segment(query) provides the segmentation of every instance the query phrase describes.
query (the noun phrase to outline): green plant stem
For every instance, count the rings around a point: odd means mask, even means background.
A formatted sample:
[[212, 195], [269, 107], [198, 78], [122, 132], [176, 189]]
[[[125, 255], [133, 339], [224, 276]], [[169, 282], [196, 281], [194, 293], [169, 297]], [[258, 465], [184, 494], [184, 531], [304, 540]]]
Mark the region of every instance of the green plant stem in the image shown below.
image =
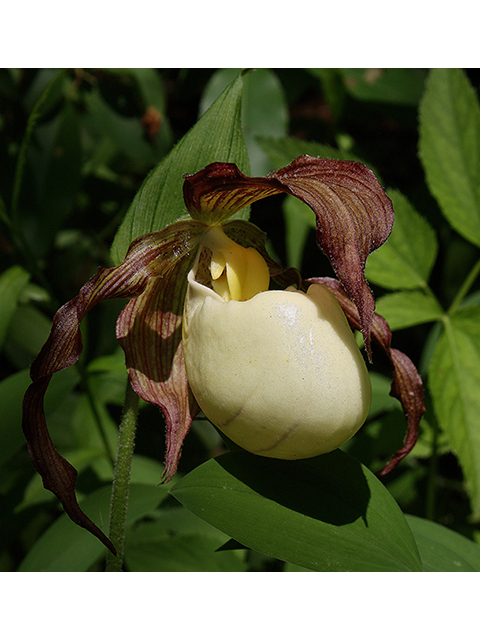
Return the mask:
[[65, 69], [60, 69], [53, 79], [47, 86], [37, 101], [28, 119], [25, 133], [22, 141], [17, 159], [16, 168], [13, 183], [12, 197], [10, 210], [11, 212], [11, 219], [16, 228], [17, 224], [18, 212], [18, 205], [27, 157], [27, 150], [35, 127], [42, 114], [42, 109], [53, 88], [57, 83], [65, 74]]
[[476, 279], [480, 273], [480, 258], [473, 267], [464, 281], [453, 301], [449, 308], [448, 313], [450, 315], [456, 310], [463, 300], [473, 285]]
[[102, 419], [100, 415], [95, 401], [95, 397], [93, 393], [88, 375], [85, 371], [82, 371], [83, 382], [85, 387], [86, 396], [97, 428], [105, 448], [105, 454], [114, 467], [115, 463], [114, 457], [107, 436]]
[[110, 511], [110, 522], [109, 537], [117, 551], [117, 557], [108, 552], [106, 563], [106, 571], [122, 571], [123, 567], [126, 517], [127, 511], [130, 478], [139, 401], [138, 397], [128, 382], [123, 415], [119, 430], [117, 456], [114, 473]]
[[425, 515], [426, 519], [434, 521], [435, 519], [435, 511], [436, 495], [438, 471], [438, 426], [434, 418], [431, 425], [433, 430], [432, 450], [431, 455], [427, 479], [426, 496]]
[[12, 241], [18, 253], [22, 256], [29, 271], [46, 290], [51, 295], [53, 308], [55, 308], [55, 298], [48, 282], [39, 266], [38, 261], [31, 249], [19, 221], [19, 203], [21, 191], [27, 160], [27, 153], [33, 132], [42, 114], [42, 109], [53, 88], [62, 78], [67, 71], [63, 69], [58, 72], [37, 101], [28, 119], [26, 129], [19, 151], [13, 181], [12, 194], [10, 206], [10, 213], [8, 217], [5, 205], [2, 200], [0, 204], [0, 219], [6, 226], [10, 233]]
[[8, 217], [4, 202], [0, 197], [0, 221], [4, 224], [10, 235], [10, 238], [19, 256], [23, 257], [26, 267], [29, 271], [45, 289], [49, 293], [51, 300], [50, 306], [53, 312], [57, 309], [59, 305], [55, 303], [55, 297], [46, 278], [38, 265], [37, 260], [30, 248], [24, 236], [23, 231], [19, 226], [13, 224], [12, 220]]

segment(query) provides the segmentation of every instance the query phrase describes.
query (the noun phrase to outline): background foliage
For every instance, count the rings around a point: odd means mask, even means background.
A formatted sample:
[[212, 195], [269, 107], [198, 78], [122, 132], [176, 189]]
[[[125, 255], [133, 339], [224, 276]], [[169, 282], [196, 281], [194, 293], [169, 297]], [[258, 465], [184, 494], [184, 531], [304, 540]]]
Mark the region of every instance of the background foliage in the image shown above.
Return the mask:
[[[261, 69], [241, 75], [234, 69], [145, 69], [25, 70], [0, 70], [0, 375], [0, 565], [3, 571], [73, 571], [104, 570], [103, 545], [67, 520], [53, 495], [45, 491], [28, 458], [20, 425], [21, 399], [29, 381], [28, 367], [46, 339], [54, 310], [73, 296], [98, 266], [120, 261], [132, 238], [170, 223], [185, 213], [181, 196], [181, 176], [215, 160], [235, 161], [243, 171], [260, 176], [304, 153], [363, 161], [375, 171], [394, 203], [396, 221], [390, 240], [367, 261], [367, 277], [377, 298], [377, 309], [394, 329], [393, 345], [410, 355], [425, 380], [427, 409], [416, 449], [382, 484], [374, 475], [401, 444], [406, 427], [399, 403], [388, 395], [392, 371], [380, 352], [374, 351], [372, 408], [366, 426], [340, 451], [298, 464], [262, 460], [239, 451], [228, 452], [218, 433], [203, 419], [196, 420], [185, 443], [177, 481], [159, 487], [165, 445], [162, 417], [156, 409], [142, 404], [132, 474], [125, 567], [131, 571], [279, 571], [288, 570], [477, 571], [480, 567], [480, 293], [480, 115], [477, 72], [456, 70], [376, 69]], [[56, 447], [79, 470], [78, 491], [85, 512], [100, 524], [106, 525], [118, 424], [126, 386], [124, 362], [114, 337], [114, 322], [124, 303], [111, 300], [92, 311], [82, 325], [85, 349], [79, 365], [54, 377], [46, 401], [47, 418]], [[268, 234], [270, 252], [282, 263], [300, 268], [305, 277], [332, 275], [329, 263], [314, 244], [314, 215], [294, 198], [275, 197], [254, 204], [249, 218]]]

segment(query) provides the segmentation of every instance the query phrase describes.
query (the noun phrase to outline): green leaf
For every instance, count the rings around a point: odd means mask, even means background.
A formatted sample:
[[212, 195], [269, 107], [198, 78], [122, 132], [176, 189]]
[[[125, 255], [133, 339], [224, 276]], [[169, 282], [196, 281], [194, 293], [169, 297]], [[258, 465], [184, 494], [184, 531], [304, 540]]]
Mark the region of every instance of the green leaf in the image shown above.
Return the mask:
[[131, 476], [131, 482], [141, 484], [151, 484], [157, 486], [160, 482], [162, 477], [164, 466], [154, 459], [136, 454], [134, 454], [132, 459]]
[[[119, 158], [128, 163], [129, 167], [138, 172], [145, 172], [160, 160], [171, 146], [171, 132], [167, 120], [162, 119], [162, 125], [153, 140], [148, 139], [145, 128], [141, 120], [140, 113], [129, 115], [118, 113], [105, 99], [98, 88], [94, 88], [86, 97], [87, 111], [85, 117], [88, 128], [95, 143], [91, 150], [91, 155], [87, 166], [89, 171], [100, 171], [107, 176], [113, 163], [108, 160], [109, 156], [118, 163]], [[129, 73], [139, 84], [152, 79], [151, 75], [155, 76], [155, 71], [151, 69], [144, 69], [146, 73], [137, 74], [133, 68]], [[154, 93], [152, 85], [149, 92], [154, 102], [150, 105], [161, 109], [162, 99], [160, 95]], [[118, 78], [113, 77], [121, 86], [125, 83], [126, 77], [122, 80], [123, 73]], [[133, 87], [130, 86], [128, 95], [133, 98]]]
[[383, 316], [387, 321], [392, 331], [409, 327], [441, 319], [444, 313], [438, 302], [435, 298], [420, 291], [402, 291], [386, 295], [376, 300], [376, 312]]
[[410, 515], [405, 515], [406, 519], [411, 529], [418, 547], [424, 570], [431, 572], [455, 572], [480, 571], [480, 546], [460, 534], [434, 522]]
[[181, 534], [166, 536], [163, 530], [157, 528], [153, 523], [143, 527], [139, 541], [129, 545], [126, 557], [126, 565], [130, 571], [143, 572], [149, 571], [160, 572], [220, 572], [245, 571], [245, 566], [240, 559], [236, 557], [232, 551], [222, 551], [215, 553], [219, 545], [216, 539], [201, 534]]
[[6, 378], [0, 382], [0, 405], [2, 408], [2, 419], [0, 422], [0, 466], [5, 462], [19, 449], [25, 444], [25, 439], [21, 427], [22, 400], [30, 381], [29, 371], [25, 370], [16, 373]]
[[[32, 109], [28, 119], [26, 129], [18, 155], [12, 192], [11, 211], [11, 217], [14, 222], [18, 222], [19, 204], [20, 194], [26, 166], [27, 153], [33, 132], [36, 126], [38, 121], [59, 97], [60, 88], [64, 85], [66, 70], [62, 69], [51, 78], [52, 70], [44, 70], [40, 72], [41, 79], [40, 84], [42, 88], [42, 92], [40, 96], [34, 95], [36, 102], [30, 106], [28, 97], [26, 103], [27, 107]], [[47, 76], [47, 87], [42, 83]], [[31, 97], [36, 92], [29, 92]]]
[[366, 268], [366, 275], [368, 280], [383, 287], [391, 289], [402, 289], [425, 288], [437, 255], [438, 246], [435, 233], [425, 219], [419, 215], [404, 195], [395, 190], [388, 190], [387, 193], [393, 203], [395, 214], [395, 220], [392, 232], [386, 243], [368, 257]]
[[[101, 482], [113, 482], [113, 467], [111, 461], [107, 458], [104, 447], [93, 449], [78, 448], [61, 452], [75, 468], [79, 474], [90, 466]], [[163, 465], [150, 458], [134, 455], [132, 461], [130, 482], [136, 484], [149, 484], [157, 486], [162, 478]], [[56, 496], [44, 488], [41, 476], [36, 473], [29, 482], [25, 490], [22, 502], [15, 509], [19, 511], [33, 504], [41, 502], [52, 502], [57, 500]]]
[[54, 120], [37, 128], [36, 133], [37, 144], [30, 150], [32, 169], [37, 184], [38, 210], [36, 217], [32, 217], [31, 222], [34, 226], [34, 242], [40, 251], [45, 251], [53, 240], [55, 235], [69, 215], [74, 204], [81, 178], [81, 163], [82, 157], [79, 124], [79, 120], [73, 106], [67, 102], [61, 112]]
[[[131, 474], [130, 481], [134, 483], [158, 485], [161, 481], [164, 469], [164, 465], [157, 461], [150, 458], [134, 454], [132, 458]], [[103, 482], [111, 482], [113, 479], [113, 467], [110, 459], [106, 458], [104, 447], [103, 450], [97, 450], [101, 455], [92, 461], [92, 467], [98, 478]]]
[[312, 216], [312, 211], [310, 207], [298, 199], [292, 196], [287, 196], [283, 203], [283, 210], [285, 225], [285, 244], [286, 248], [287, 264], [301, 271], [303, 253], [309, 230], [315, 229], [315, 216]]
[[[242, 78], [240, 74], [225, 90], [191, 130], [182, 139], [148, 176], [139, 190], [118, 231], [113, 243], [111, 254], [115, 264], [122, 261], [131, 242], [139, 236], [162, 229], [187, 214], [183, 198], [183, 174], [196, 172], [211, 162], [234, 162], [244, 173], [248, 173], [248, 159], [242, 132], [241, 120]], [[237, 216], [247, 218], [245, 211]]]
[[376, 477], [353, 458], [338, 450], [320, 457], [293, 462], [259, 457], [243, 452], [229, 453], [211, 460], [195, 469], [177, 483], [171, 492], [184, 506], [242, 544], [267, 555], [311, 569], [323, 571], [420, 571], [421, 567], [415, 544], [398, 505]]
[[[32, 505], [47, 502], [55, 503], [57, 499], [55, 495], [44, 487], [41, 476], [37, 473], [35, 473], [26, 487], [23, 495], [23, 499], [16, 508], [16, 513]], [[69, 451], [67, 457], [69, 463], [73, 465], [79, 474], [89, 467], [93, 465], [95, 461], [103, 458], [105, 461], [105, 455], [104, 451], [97, 449], [83, 449], [78, 447]], [[113, 476], [113, 470], [109, 479], [111, 480]], [[111, 462], [109, 467], [112, 468]]]
[[11, 361], [17, 368], [22, 369], [28, 367], [47, 339], [51, 328], [52, 320], [32, 304], [19, 304], [15, 311], [7, 333], [7, 338], [4, 344], [5, 352]]
[[366, 162], [355, 155], [347, 151], [337, 149], [331, 146], [313, 141], [308, 141], [290, 137], [278, 138], [263, 137], [259, 136], [257, 141], [269, 156], [271, 161], [275, 168], [281, 168], [288, 164], [298, 156], [306, 154], [315, 157], [321, 157], [342, 160], [360, 161], [369, 166]]
[[215, 551], [222, 545], [229, 540], [227, 536], [182, 507], [163, 509], [156, 521], [142, 522], [132, 528], [126, 541], [125, 560], [127, 568], [131, 571], [207, 571], [211, 572], [224, 571], [244, 571], [246, 566], [241, 557], [243, 553], [236, 551]]
[[[19, 567], [19, 571], [29, 572], [86, 571], [105, 554], [105, 548], [101, 542], [84, 529], [74, 524], [64, 513], [47, 530], [31, 549]], [[153, 511], [167, 495], [165, 487], [140, 484], [131, 484], [130, 489], [127, 516], [127, 526], [131, 526], [138, 519]], [[102, 529], [106, 530], [109, 520], [110, 498], [111, 488], [107, 486], [100, 489], [81, 502], [81, 508], [90, 517], [94, 518], [99, 522], [103, 523]]]
[[480, 109], [477, 96], [463, 71], [456, 69], [434, 69], [430, 73], [427, 83], [425, 94], [420, 106], [420, 133], [419, 150], [427, 181], [430, 190], [438, 202], [445, 217], [456, 231], [473, 244], [480, 246]]
[[362, 100], [374, 101], [413, 106], [417, 105], [423, 93], [425, 78], [425, 71], [418, 69], [402, 69], [398, 68], [380, 69], [355, 69], [341, 69], [346, 89], [356, 98]]
[[381, 414], [400, 407], [398, 400], [390, 395], [391, 386], [392, 382], [391, 378], [385, 376], [370, 370], [370, 377], [372, 388], [372, 400], [367, 420], [371, 420]]
[[[120, 70], [126, 75], [130, 76], [135, 80], [138, 85], [143, 98], [147, 106], [152, 105], [156, 107], [162, 114], [166, 111], [166, 100], [165, 91], [160, 73], [156, 69], [148, 68], [129, 68]], [[116, 68], [115, 72], [120, 71]]]
[[[374, 472], [380, 471], [391, 458], [393, 452], [400, 450], [405, 440], [405, 417], [396, 400], [396, 406], [389, 410], [387, 406], [383, 412], [372, 420], [367, 422], [357, 434], [342, 446], [341, 450], [351, 455]], [[393, 481], [389, 479], [388, 490], [392, 494], [392, 485]], [[400, 493], [399, 500], [404, 497]]]
[[[0, 422], [0, 466], [5, 461], [26, 443], [22, 430], [22, 402], [25, 392], [31, 381], [28, 369], [11, 375], [0, 382], [0, 406], [2, 410], [2, 418]], [[46, 397], [45, 408], [47, 417], [53, 413], [61, 401], [73, 388], [78, 381], [78, 373], [72, 368], [62, 372], [53, 378]]]
[[480, 514], [480, 335], [480, 307], [467, 307], [456, 312], [444, 322], [445, 330], [436, 345], [430, 361], [429, 370], [430, 388], [438, 421], [446, 434], [460, 462], [472, 502], [472, 507], [475, 514]]
[[15, 265], [6, 270], [0, 277], [0, 298], [1, 302], [0, 309], [0, 349], [3, 344], [9, 326], [16, 309], [20, 295], [28, 282], [30, 278], [29, 273], [24, 270], [21, 266]]
[[330, 68], [310, 68], [306, 70], [321, 81], [322, 92], [327, 103], [330, 108], [333, 118], [336, 122], [344, 112], [346, 97], [346, 92], [341, 71], [342, 70]]
[[[276, 74], [268, 69], [255, 69], [244, 76], [244, 86], [242, 108], [242, 117], [243, 129], [251, 167], [251, 174], [257, 176], [266, 174], [273, 168], [257, 141], [257, 136], [268, 136], [274, 138], [286, 136], [288, 125], [288, 109], [282, 86]], [[213, 75], [204, 92], [200, 106], [200, 114], [205, 111], [224, 88], [230, 82], [238, 75], [241, 69], [220, 69]]]

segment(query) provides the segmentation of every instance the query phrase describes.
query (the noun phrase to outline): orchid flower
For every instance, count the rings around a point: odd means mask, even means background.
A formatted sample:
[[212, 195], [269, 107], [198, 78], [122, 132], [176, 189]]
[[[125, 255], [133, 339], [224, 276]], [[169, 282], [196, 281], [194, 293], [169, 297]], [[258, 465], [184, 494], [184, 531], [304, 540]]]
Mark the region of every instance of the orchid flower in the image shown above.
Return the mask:
[[[31, 458], [46, 487], [59, 498], [70, 518], [98, 537], [114, 553], [113, 544], [81, 510], [75, 495], [76, 470], [55, 450], [45, 422], [43, 399], [52, 375], [78, 361], [82, 348], [80, 321], [95, 304], [110, 298], [130, 298], [117, 320], [116, 336], [124, 352], [131, 387], [143, 399], [160, 407], [165, 417], [167, 438], [163, 481], [171, 480], [176, 470], [184, 438], [200, 410], [234, 442], [256, 454], [287, 459], [312, 457], [339, 447], [363, 425], [369, 409], [371, 389], [365, 362], [357, 347], [352, 328], [361, 332], [369, 362], [372, 358], [371, 339], [378, 343], [393, 363], [392, 395], [400, 400], [408, 423], [405, 444], [379, 474], [392, 470], [413, 448], [424, 407], [422, 381], [408, 356], [390, 347], [391, 333], [386, 321], [374, 311], [375, 303], [363, 273], [367, 257], [387, 240], [394, 222], [393, 206], [371, 170], [359, 163], [301, 156], [285, 167], [264, 177], [247, 177], [232, 163], [214, 163], [192, 175], [184, 175], [184, 199], [190, 218], [180, 220], [159, 231], [138, 238], [131, 245], [122, 264], [100, 270], [55, 315], [50, 336], [31, 368], [32, 383], [25, 394], [23, 427]], [[264, 234], [250, 222], [228, 219], [255, 201], [281, 193], [293, 195], [312, 207], [317, 223], [317, 242], [328, 258], [338, 278], [312, 278], [303, 281], [297, 270], [281, 268], [266, 252]], [[269, 290], [270, 278], [286, 290]]]

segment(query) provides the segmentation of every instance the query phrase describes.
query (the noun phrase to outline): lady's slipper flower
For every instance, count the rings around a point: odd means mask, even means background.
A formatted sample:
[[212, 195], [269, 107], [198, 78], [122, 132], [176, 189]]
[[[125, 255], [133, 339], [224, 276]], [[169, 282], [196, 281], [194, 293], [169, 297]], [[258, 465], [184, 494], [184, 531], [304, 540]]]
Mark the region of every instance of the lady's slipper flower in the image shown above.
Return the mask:
[[[405, 444], [383, 471], [390, 471], [414, 446], [420, 418], [424, 410], [421, 379], [408, 357], [390, 347], [391, 335], [387, 323], [374, 312], [374, 300], [363, 275], [367, 255], [386, 241], [393, 224], [393, 206], [372, 172], [360, 163], [301, 156], [286, 167], [261, 178], [248, 178], [231, 163], [214, 163], [193, 175], [184, 175], [184, 198], [191, 220], [183, 220], [134, 241], [121, 265], [99, 270], [54, 317], [51, 334], [31, 369], [32, 382], [25, 396], [23, 426], [33, 464], [42, 477], [45, 487], [57, 495], [71, 519], [94, 534], [115, 553], [112, 543], [81, 510], [75, 498], [76, 471], [55, 449], [46, 426], [43, 399], [52, 374], [77, 362], [81, 352], [80, 321], [95, 304], [109, 298], [131, 298], [117, 320], [117, 337], [125, 353], [130, 383], [139, 397], [160, 407], [166, 419], [167, 439], [164, 479], [169, 481], [176, 470], [183, 441], [200, 407], [215, 425], [240, 446], [260, 455], [289, 459], [315, 456], [340, 446], [362, 426], [368, 412], [371, 392], [366, 368], [348, 323], [362, 332], [369, 361], [371, 357], [371, 336], [392, 360], [394, 376], [391, 393], [401, 400], [409, 425]], [[263, 232], [248, 222], [227, 219], [254, 201], [279, 193], [291, 194], [309, 205], [317, 217], [317, 242], [329, 259], [338, 278], [314, 278], [304, 282], [296, 270], [283, 269], [266, 254]], [[272, 277], [285, 291], [267, 290]]]
[[305, 294], [290, 286], [284, 291], [268, 291], [269, 275], [267, 264], [255, 249], [241, 247], [228, 238], [217, 225], [205, 234], [202, 245], [212, 250], [209, 268], [212, 288], [197, 281], [197, 273], [202, 252], [188, 276], [188, 288], [184, 311], [183, 342], [187, 377], [197, 402], [209, 420], [234, 442], [250, 452], [269, 457], [292, 459], [311, 457], [333, 450], [346, 442], [364, 423], [370, 406], [371, 394], [370, 378], [350, 327], [336, 298], [322, 285], [312, 284]]

